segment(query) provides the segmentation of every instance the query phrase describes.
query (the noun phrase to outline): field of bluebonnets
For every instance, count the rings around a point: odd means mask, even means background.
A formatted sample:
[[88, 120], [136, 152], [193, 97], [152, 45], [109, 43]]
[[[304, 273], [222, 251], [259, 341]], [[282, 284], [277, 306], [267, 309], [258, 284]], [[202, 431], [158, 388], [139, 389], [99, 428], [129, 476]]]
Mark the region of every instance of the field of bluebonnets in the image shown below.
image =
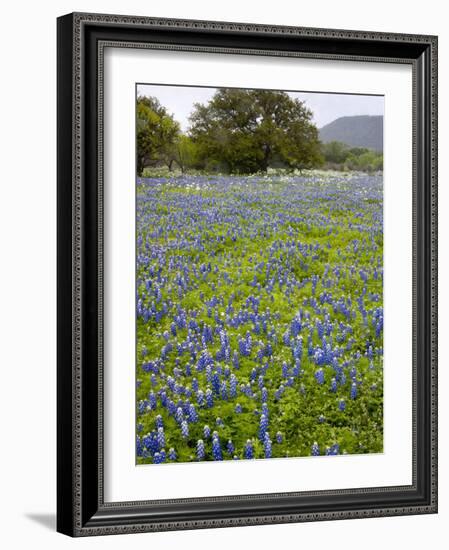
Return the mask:
[[138, 464], [383, 452], [383, 309], [382, 305], [383, 263], [382, 175], [316, 173], [305, 176], [185, 176], [138, 179], [137, 196], [137, 460]]

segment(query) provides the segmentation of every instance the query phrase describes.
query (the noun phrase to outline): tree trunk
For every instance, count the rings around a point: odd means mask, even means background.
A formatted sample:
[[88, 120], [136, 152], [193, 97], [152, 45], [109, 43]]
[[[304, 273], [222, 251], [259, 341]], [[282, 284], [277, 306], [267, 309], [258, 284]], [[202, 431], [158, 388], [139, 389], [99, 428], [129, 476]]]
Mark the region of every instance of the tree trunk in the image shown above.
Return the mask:
[[261, 165], [262, 171], [266, 173], [268, 170], [270, 157], [271, 155], [271, 149], [270, 145], [266, 144], [263, 146], [264, 156], [264, 157], [261, 163]]

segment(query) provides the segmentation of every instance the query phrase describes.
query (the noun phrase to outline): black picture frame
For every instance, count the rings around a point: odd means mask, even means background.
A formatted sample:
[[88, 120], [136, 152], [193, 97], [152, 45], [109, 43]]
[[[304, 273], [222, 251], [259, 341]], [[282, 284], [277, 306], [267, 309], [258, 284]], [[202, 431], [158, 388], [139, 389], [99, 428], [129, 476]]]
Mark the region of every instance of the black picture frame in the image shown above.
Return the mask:
[[[72, 536], [80, 536], [322, 520], [429, 513], [437, 513], [437, 37], [432, 36], [166, 19], [114, 15], [75, 13], [60, 17], [57, 22], [58, 142], [57, 261], [58, 342], [57, 503], [57, 531]], [[308, 57], [412, 64], [413, 73], [413, 320], [413, 483], [409, 486], [277, 494], [152, 501], [113, 503], [105, 503], [103, 498], [102, 383], [102, 313], [103, 309], [102, 222], [102, 48], [105, 43], [123, 47], [162, 44], [167, 48], [212, 50], [225, 49], [227, 54], [250, 53], [254, 55], [299, 55]]]

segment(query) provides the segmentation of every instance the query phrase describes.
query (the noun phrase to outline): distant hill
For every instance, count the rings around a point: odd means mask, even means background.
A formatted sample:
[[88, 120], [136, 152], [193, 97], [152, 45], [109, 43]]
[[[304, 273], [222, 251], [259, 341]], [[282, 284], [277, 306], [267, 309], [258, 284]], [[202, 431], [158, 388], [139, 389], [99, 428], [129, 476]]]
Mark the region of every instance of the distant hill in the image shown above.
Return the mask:
[[365, 147], [373, 149], [377, 151], [383, 151], [383, 116], [375, 116], [364, 115], [360, 116], [349, 116], [341, 117], [326, 125], [319, 130], [320, 140], [325, 143], [332, 141], [339, 141], [353, 147]]

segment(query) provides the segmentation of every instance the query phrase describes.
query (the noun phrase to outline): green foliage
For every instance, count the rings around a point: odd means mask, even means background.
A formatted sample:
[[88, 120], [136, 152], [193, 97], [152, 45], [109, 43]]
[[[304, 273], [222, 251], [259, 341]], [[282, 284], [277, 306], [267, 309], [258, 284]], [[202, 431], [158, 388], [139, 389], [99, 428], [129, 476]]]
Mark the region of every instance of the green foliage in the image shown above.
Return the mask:
[[[365, 353], [367, 341], [382, 346], [382, 336], [377, 337], [372, 322], [367, 322], [357, 306], [357, 298], [363, 297], [364, 306], [369, 313], [381, 305], [383, 280], [373, 273], [382, 264], [383, 250], [382, 223], [376, 221], [382, 209], [381, 177], [371, 176], [354, 180], [354, 176], [322, 176], [309, 179], [273, 176], [244, 177], [228, 176], [229, 186], [216, 184], [223, 177], [191, 178], [192, 185], [186, 185], [187, 178], [175, 178], [138, 187], [138, 203], [142, 205], [142, 242], [150, 244], [150, 250], [164, 250], [161, 261], [152, 256], [151, 262], [160, 279], [169, 282], [161, 288], [160, 303], [172, 301], [202, 325], [248, 310], [247, 298], [257, 295], [259, 312], [274, 312], [265, 333], [255, 335], [252, 319], [236, 327], [225, 325], [232, 350], [238, 350], [238, 341], [252, 330], [254, 347], [251, 357], [240, 357], [239, 369], [234, 369], [240, 383], [251, 383], [251, 371], [261, 363], [257, 358], [258, 342], [273, 331], [278, 335], [273, 345], [273, 359], [264, 382], [269, 392], [270, 432], [273, 439], [278, 430], [284, 435], [281, 443], [273, 442], [273, 458], [309, 456], [315, 440], [323, 451], [338, 442], [341, 452], [350, 454], [383, 452], [383, 376], [382, 355], [376, 353], [371, 363]], [[239, 390], [238, 397], [229, 400], [216, 398], [213, 409], [198, 407], [199, 421], [189, 424], [189, 437], [184, 439], [176, 422], [162, 407], [138, 415], [142, 435], [152, 432], [156, 414], [162, 414], [165, 423], [166, 449], [175, 448], [180, 462], [195, 461], [195, 443], [202, 438], [205, 423], [218, 432], [223, 445], [231, 438], [237, 458], [244, 458], [244, 446], [248, 438], [254, 442], [255, 458], [264, 458], [264, 449], [258, 438], [260, 400], [248, 397]], [[157, 391], [165, 385], [165, 378], [180, 368], [179, 383], [189, 387], [192, 379], [184, 374], [190, 355], [178, 354], [176, 345], [164, 360], [164, 378], [155, 386], [141, 364], [159, 357], [174, 318], [167, 316], [158, 321], [137, 319], [137, 401], [146, 400], [150, 391]], [[319, 385], [315, 378], [317, 366], [307, 351], [308, 334], [316, 347], [321, 342], [313, 326], [318, 315], [322, 320], [328, 312], [335, 327], [334, 344], [346, 350], [339, 361], [347, 377], [333, 394], [329, 385], [335, 373], [331, 365], [324, 366], [325, 384]], [[282, 337], [300, 308], [311, 324], [301, 330], [304, 343], [300, 374], [291, 386], [286, 386], [282, 399], [275, 398], [275, 392], [286, 380], [282, 373], [282, 362], [292, 362], [290, 347], [283, 344]], [[354, 305], [350, 319], [319, 299], [327, 293], [351, 299]], [[137, 272], [137, 290], [141, 296], [149, 292], [146, 285], [148, 273], [143, 262]], [[189, 265], [190, 285], [181, 292], [175, 282], [182, 271], [181, 265]], [[357, 366], [358, 399], [350, 399], [351, 384], [350, 367]], [[207, 388], [207, 375], [190, 365], [202, 389]], [[177, 330], [176, 341], [181, 344], [188, 337], [189, 327]], [[213, 269], [206, 276], [192, 268], [211, 262]], [[205, 304], [216, 295], [223, 299], [210, 313]], [[207, 349], [214, 358], [220, 347], [219, 337]], [[337, 340], [340, 322], [352, 329]], [[206, 460], [212, 460], [211, 441], [206, 441]], [[346, 409], [343, 413], [338, 406], [340, 399], [346, 399]], [[180, 217], [189, 221], [177, 227], [173, 221]], [[138, 464], [151, 463], [153, 459], [138, 457]], [[370, 275], [366, 283], [359, 274], [360, 269]], [[224, 420], [224, 426], [216, 427], [217, 416]], [[242, 406], [242, 413], [234, 412], [237, 401]], [[291, 284], [287, 293], [286, 287], [292, 279], [305, 284]], [[319, 277], [315, 288], [312, 283], [312, 275]], [[173, 246], [177, 239], [182, 239], [182, 247]], [[258, 396], [259, 391], [255, 382], [251, 385]], [[364, 178], [373, 184], [363, 186]], [[353, 359], [358, 351], [361, 357]]]
[[175, 158], [178, 165], [182, 173], [185, 173], [188, 169], [196, 166], [199, 164], [197, 147], [190, 137], [186, 135], [182, 134], [178, 136], [175, 145]]
[[176, 149], [175, 145], [180, 132], [180, 126], [160, 103], [155, 97], [138, 97], [137, 102], [137, 175], [142, 175], [144, 168], [148, 166], [154, 166], [158, 164], [165, 164], [171, 169], [176, 157]]
[[272, 165], [282, 166], [291, 170], [315, 167], [322, 163], [317, 130], [311, 120], [312, 114], [301, 101], [289, 97], [287, 93], [278, 91], [226, 89], [219, 89], [207, 105], [197, 104], [190, 118], [191, 123], [190, 134], [197, 147], [197, 158], [205, 170], [244, 174], [264, 172]]
[[332, 141], [321, 145], [321, 151], [328, 168], [340, 169], [348, 171], [353, 170], [369, 172], [382, 171], [383, 167], [383, 154], [368, 148], [362, 147], [350, 147], [344, 143], [337, 141]]

